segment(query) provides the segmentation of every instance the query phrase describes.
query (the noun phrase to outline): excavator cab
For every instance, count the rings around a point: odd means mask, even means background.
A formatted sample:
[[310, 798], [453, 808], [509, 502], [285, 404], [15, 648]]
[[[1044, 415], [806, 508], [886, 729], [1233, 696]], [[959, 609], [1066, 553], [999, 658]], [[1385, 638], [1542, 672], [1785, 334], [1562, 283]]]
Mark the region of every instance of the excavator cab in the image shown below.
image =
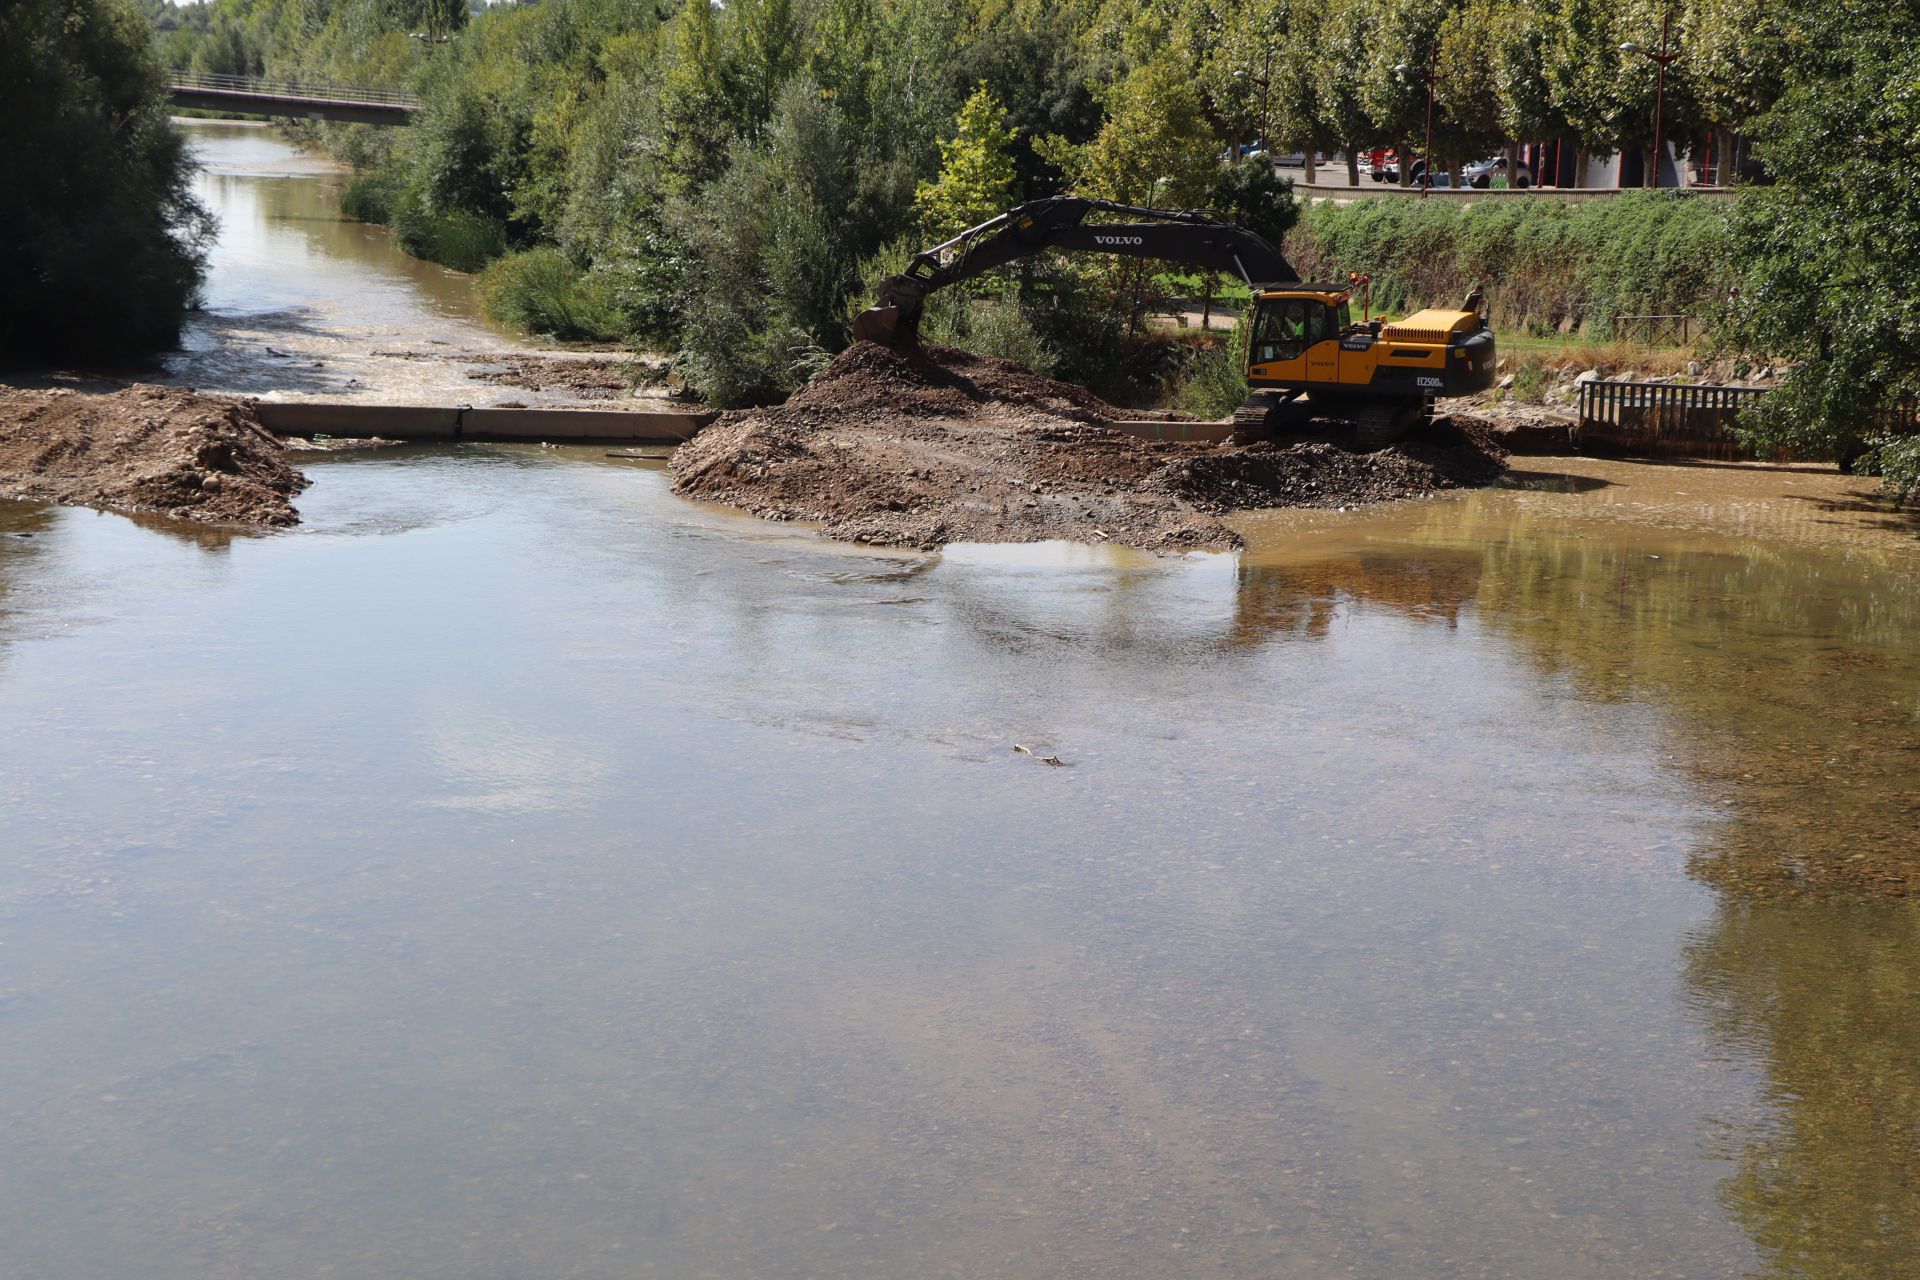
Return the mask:
[[1256, 291], [1243, 368], [1253, 394], [1234, 418], [1240, 439], [1262, 439], [1320, 417], [1351, 420], [1359, 444], [1371, 450], [1398, 437], [1426, 417], [1435, 398], [1471, 394], [1491, 386], [1495, 367], [1494, 338], [1477, 311], [1429, 309], [1396, 322], [1353, 324], [1350, 310], [1351, 286], [1303, 284], [1271, 287]]
[[1248, 364], [1261, 366], [1298, 360], [1317, 344], [1341, 337], [1350, 325], [1348, 305], [1344, 298], [1332, 300], [1321, 294], [1293, 294], [1269, 293], [1258, 303], [1251, 328]]

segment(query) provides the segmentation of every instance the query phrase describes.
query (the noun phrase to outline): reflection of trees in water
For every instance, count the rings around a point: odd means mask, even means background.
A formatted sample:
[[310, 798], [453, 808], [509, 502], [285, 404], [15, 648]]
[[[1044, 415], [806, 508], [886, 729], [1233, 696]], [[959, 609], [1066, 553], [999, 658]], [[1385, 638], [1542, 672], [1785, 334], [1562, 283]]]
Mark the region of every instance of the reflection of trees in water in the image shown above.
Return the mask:
[[1855, 1280], [1920, 1274], [1920, 919], [1910, 904], [1777, 894], [1780, 888], [1814, 884], [1898, 892], [1920, 891], [1920, 598], [1913, 569], [1838, 550], [1760, 543], [1723, 555], [1649, 550], [1492, 510], [1482, 520], [1451, 506], [1392, 551], [1242, 573], [1234, 643], [1256, 643], [1265, 633], [1324, 634], [1339, 599], [1386, 605], [1409, 616], [1457, 619], [1465, 610], [1588, 699], [1644, 701], [1668, 711], [1688, 771], [1728, 807], [1691, 869], [1719, 887], [1762, 890], [1723, 898], [1716, 921], [1688, 948], [1688, 979], [1709, 1031], [1731, 1056], [1755, 1063], [1766, 1079], [1770, 1119], [1744, 1140], [1722, 1198], [1766, 1259], [1768, 1276]]
[[1469, 552], [1408, 555], [1404, 550], [1358, 552], [1317, 561], [1286, 564], [1244, 563], [1237, 572], [1234, 627], [1228, 642], [1233, 645], [1257, 645], [1276, 633], [1321, 637], [1327, 633], [1343, 599], [1359, 599], [1387, 605], [1410, 616], [1457, 624], [1463, 606], [1477, 595], [1482, 571], [1481, 556]]
[[1649, 702], [1668, 712], [1687, 745], [1682, 764], [1728, 811], [1692, 868], [1712, 883], [1757, 890], [1824, 884], [1903, 893], [1920, 891], [1920, 751], [1920, 599], [1915, 570], [1835, 549], [1757, 542], [1737, 553], [1653, 552], [1493, 507], [1481, 513], [1450, 503], [1393, 549], [1336, 555], [1313, 563], [1243, 568], [1233, 643], [1251, 644], [1272, 633], [1323, 635], [1341, 598], [1384, 604], [1410, 616], [1455, 621], [1469, 606], [1488, 629], [1515, 640], [1538, 667], [1569, 679], [1584, 698]]
[[1486, 585], [1477, 603], [1489, 625], [1523, 640], [1535, 661], [1572, 679], [1587, 697], [1651, 700], [1671, 713], [1675, 732], [1689, 744], [1682, 764], [1729, 808], [1707, 847], [1696, 855], [1692, 870], [1713, 883], [1757, 890], [1804, 884], [1868, 887], [1894, 892], [1920, 891], [1920, 800], [1920, 721], [1914, 703], [1914, 679], [1920, 672], [1920, 603], [1911, 572], [1836, 551], [1757, 543], [1738, 554], [1654, 554], [1618, 544], [1539, 532], [1488, 546]]
[[1740, 1152], [1738, 1172], [1722, 1183], [1723, 1200], [1767, 1259], [1769, 1276], [1851, 1280], [1920, 1274], [1920, 962], [1920, 915], [1904, 905], [1746, 900], [1724, 902], [1715, 923], [1688, 949], [1689, 982], [1715, 1040], [1740, 1057], [1757, 1056], [1766, 1073], [1774, 1115]]

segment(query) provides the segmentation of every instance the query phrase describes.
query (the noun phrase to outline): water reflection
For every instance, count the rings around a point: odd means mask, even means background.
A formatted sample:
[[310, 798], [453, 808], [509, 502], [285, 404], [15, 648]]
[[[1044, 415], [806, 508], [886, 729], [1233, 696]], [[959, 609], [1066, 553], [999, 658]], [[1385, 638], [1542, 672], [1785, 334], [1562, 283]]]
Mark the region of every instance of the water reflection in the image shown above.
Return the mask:
[[[1728, 1065], [1762, 1073], [1760, 1107], [1723, 1113], [1706, 1143], [1738, 1162], [1721, 1196], [1761, 1253], [1767, 1276], [1882, 1277], [1905, 1274], [1920, 1251], [1920, 916], [1911, 906], [1791, 897], [1809, 887], [1908, 894], [1920, 889], [1920, 591], [1920, 560], [1752, 542], [1631, 538], [1555, 519], [1519, 519], [1499, 497], [1486, 495], [1369, 525], [1365, 536], [1382, 546], [1327, 555], [1308, 566], [1249, 564], [1241, 570], [1239, 642], [1257, 643], [1267, 629], [1323, 635], [1341, 600], [1457, 622], [1463, 612], [1517, 643], [1538, 668], [1570, 680], [1583, 701], [1658, 705], [1673, 729], [1677, 765], [1721, 805], [1721, 815], [1689, 857], [1694, 873], [1732, 893], [1687, 949], [1686, 973], [1695, 1003]], [[1907, 520], [1870, 504], [1857, 515], [1906, 530]], [[1843, 508], [1811, 499], [1827, 515]]]
[[1687, 976], [1699, 1009], [1726, 1057], [1762, 1064], [1766, 1084], [1764, 1117], [1730, 1121], [1739, 1170], [1723, 1183], [1723, 1201], [1748, 1232], [1766, 1262], [1766, 1276], [1870, 1280], [1910, 1274], [1920, 1256], [1920, 980], [1920, 915], [1904, 907], [1865, 903], [1729, 902], [1688, 949]]
[[0, 500], [0, 657], [4, 657], [9, 637], [17, 625], [15, 618], [20, 606], [12, 597], [20, 580], [29, 574], [29, 562], [44, 550], [44, 537], [53, 526], [55, 513], [45, 505]]
[[1258, 643], [1268, 629], [1322, 634], [1343, 599], [1455, 624], [1467, 609], [1484, 625], [1515, 642], [1541, 670], [1570, 680], [1583, 700], [1659, 705], [1687, 744], [1676, 760], [1726, 811], [1692, 866], [1711, 882], [1762, 893], [1810, 886], [1845, 886], [1899, 893], [1920, 892], [1920, 667], [1920, 556], [1610, 529], [1516, 511], [1508, 495], [1485, 493], [1371, 519], [1357, 533], [1288, 539], [1248, 556], [1240, 571], [1237, 643]]
[[[57, 513], [58, 548], [15, 576], [51, 609], [0, 671], [0, 1145], [0, 1227], [22, 1274], [701, 1275], [1630, 1276], [1740, 1274], [1774, 1246], [1721, 1196], [1773, 1137], [1750, 1105], [1774, 1066], [1764, 1016], [1730, 1025], [1683, 997], [1763, 977], [1765, 947], [1717, 944], [1732, 915], [1681, 869], [1771, 794], [1733, 791], [1733, 811], [1699, 803], [1706, 725], [1766, 704], [1773, 682], [1729, 680], [1704, 703], [1686, 684], [1802, 647], [1744, 588], [1829, 592], [1802, 624], [1899, 672], [1904, 613], [1839, 610], [1843, 598], [1901, 584], [1899, 565], [1819, 555], [1652, 541], [1529, 516], [1512, 493], [1325, 522], [1236, 559], [869, 554], [673, 499], [658, 467], [610, 466], [593, 451], [465, 448], [315, 459], [302, 529], [209, 556], [111, 517]], [[1832, 965], [1806, 981], [1845, 1003], [1858, 970]], [[1012, 754], [1013, 741], [1060, 752], [1068, 769]], [[1832, 1139], [1870, 1159], [1868, 1129]]]

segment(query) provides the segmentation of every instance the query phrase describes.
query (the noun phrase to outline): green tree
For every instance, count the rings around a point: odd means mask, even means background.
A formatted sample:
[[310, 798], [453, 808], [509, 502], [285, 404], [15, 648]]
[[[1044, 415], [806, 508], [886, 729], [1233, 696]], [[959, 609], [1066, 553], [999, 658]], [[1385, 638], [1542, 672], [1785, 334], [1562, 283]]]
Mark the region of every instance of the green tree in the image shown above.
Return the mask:
[[1210, 191], [1217, 163], [1215, 140], [1203, 115], [1201, 98], [1184, 57], [1170, 50], [1136, 67], [1114, 91], [1108, 103], [1108, 121], [1077, 159], [1077, 176], [1084, 193], [1135, 205], [1151, 202], [1185, 208], [1203, 203]]
[[1004, 211], [1012, 201], [1016, 179], [1011, 153], [1016, 134], [1007, 124], [1005, 111], [982, 83], [958, 112], [954, 137], [941, 142], [942, 165], [937, 179], [918, 184], [915, 201], [922, 227], [929, 234], [942, 239]]
[[1347, 156], [1349, 183], [1359, 182], [1358, 161], [1360, 153], [1388, 140], [1360, 91], [1368, 72], [1377, 35], [1378, 15], [1373, 0], [1318, 0], [1312, 39], [1315, 94], [1321, 114]]
[[1574, 130], [1558, 104], [1546, 74], [1548, 50], [1558, 28], [1554, 0], [1497, 0], [1489, 17], [1491, 65], [1496, 85], [1500, 126], [1508, 139], [1565, 141], [1575, 138]]
[[1745, 417], [1747, 436], [1757, 444], [1810, 449], [1874, 446], [1891, 485], [1905, 495], [1920, 490], [1920, 437], [1878, 437], [1868, 423], [1874, 409], [1920, 399], [1920, 298], [1912, 289], [1911, 266], [1920, 259], [1920, 217], [1915, 214], [1915, 192], [1920, 190], [1920, 78], [1911, 51], [1920, 45], [1920, 2], [1892, 0], [1882, 6], [1838, 6], [1805, 14], [1792, 46], [1787, 91], [1760, 123], [1757, 146], [1776, 183], [1749, 191], [1738, 203], [1735, 219], [1738, 260], [1746, 265], [1730, 338], [1747, 349], [1793, 361], [1781, 385]]
[[679, 188], [696, 188], [724, 172], [732, 129], [724, 59], [713, 9], [708, 0], [686, 0], [685, 7], [669, 26], [664, 44], [660, 146], [665, 178]]
[[0, 155], [0, 361], [65, 357], [94, 358], [144, 353], [170, 346], [198, 286], [210, 220], [189, 193], [191, 165], [181, 141], [168, 125], [164, 87], [147, 21], [124, 0], [16, 0], [0, 11], [0, 119], [6, 120], [7, 138]]

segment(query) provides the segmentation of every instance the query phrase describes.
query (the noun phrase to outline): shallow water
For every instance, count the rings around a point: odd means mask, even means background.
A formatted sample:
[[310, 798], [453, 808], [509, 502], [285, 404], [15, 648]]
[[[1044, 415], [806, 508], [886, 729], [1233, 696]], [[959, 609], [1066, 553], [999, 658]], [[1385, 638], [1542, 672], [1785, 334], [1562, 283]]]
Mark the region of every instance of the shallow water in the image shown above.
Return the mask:
[[[1546, 461], [1516, 489], [1380, 510], [1248, 516], [1246, 555], [1175, 561], [1088, 547], [955, 547], [938, 556], [862, 552], [672, 497], [663, 468], [590, 451], [467, 447], [311, 457], [300, 530], [262, 538], [0, 501], [0, 1277], [1264, 1276], [1904, 1276], [1920, 1250], [1920, 913], [1882, 890], [1920, 888], [1920, 543], [1829, 477]], [[332, 215], [333, 170], [256, 128], [194, 124], [225, 235], [183, 379], [275, 394], [458, 395], [466, 365], [421, 354], [504, 350], [457, 278]]]
[[664, 470], [582, 451], [468, 447], [318, 458], [299, 531], [260, 539], [181, 533], [90, 512], [0, 505], [0, 1257], [4, 1276], [1516, 1276], [1898, 1276], [1920, 1252], [1920, 932], [1911, 906], [1854, 892], [1741, 894], [1712, 885], [1761, 878], [1761, 851], [1815, 862], [1857, 845], [1894, 867], [1911, 812], [1802, 772], [1760, 777], [1826, 751], [1908, 798], [1920, 783], [1915, 557], [1902, 547], [1844, 548], [1633, 527], [1515, 490], [1379, 511], [1251, 518], [1248, 555], [1172, 562], [1084, 548], [955, 549], [942, 557], [861, 552], [672, 498]]
[[488, 322], [477, 299], [473, 277], [404, 254], [384, 227], [349, 221], [340, 214], [339, 191], [351, 174], [324, 156], [298, 150], [266, 124], [228, 121], [176, 120], [200, 166], [193, 190], [219, 221], [202, 309], [188, 318], [179, 352], [164, 359], [167, 380], [208, 390], [286, 399], [366, 399], [383, 403], [480, 404], [561, 402], [567, 395], [492, 385], [467, 377], [469, 371], [513, 353], [541, 352], [539, 343]]

